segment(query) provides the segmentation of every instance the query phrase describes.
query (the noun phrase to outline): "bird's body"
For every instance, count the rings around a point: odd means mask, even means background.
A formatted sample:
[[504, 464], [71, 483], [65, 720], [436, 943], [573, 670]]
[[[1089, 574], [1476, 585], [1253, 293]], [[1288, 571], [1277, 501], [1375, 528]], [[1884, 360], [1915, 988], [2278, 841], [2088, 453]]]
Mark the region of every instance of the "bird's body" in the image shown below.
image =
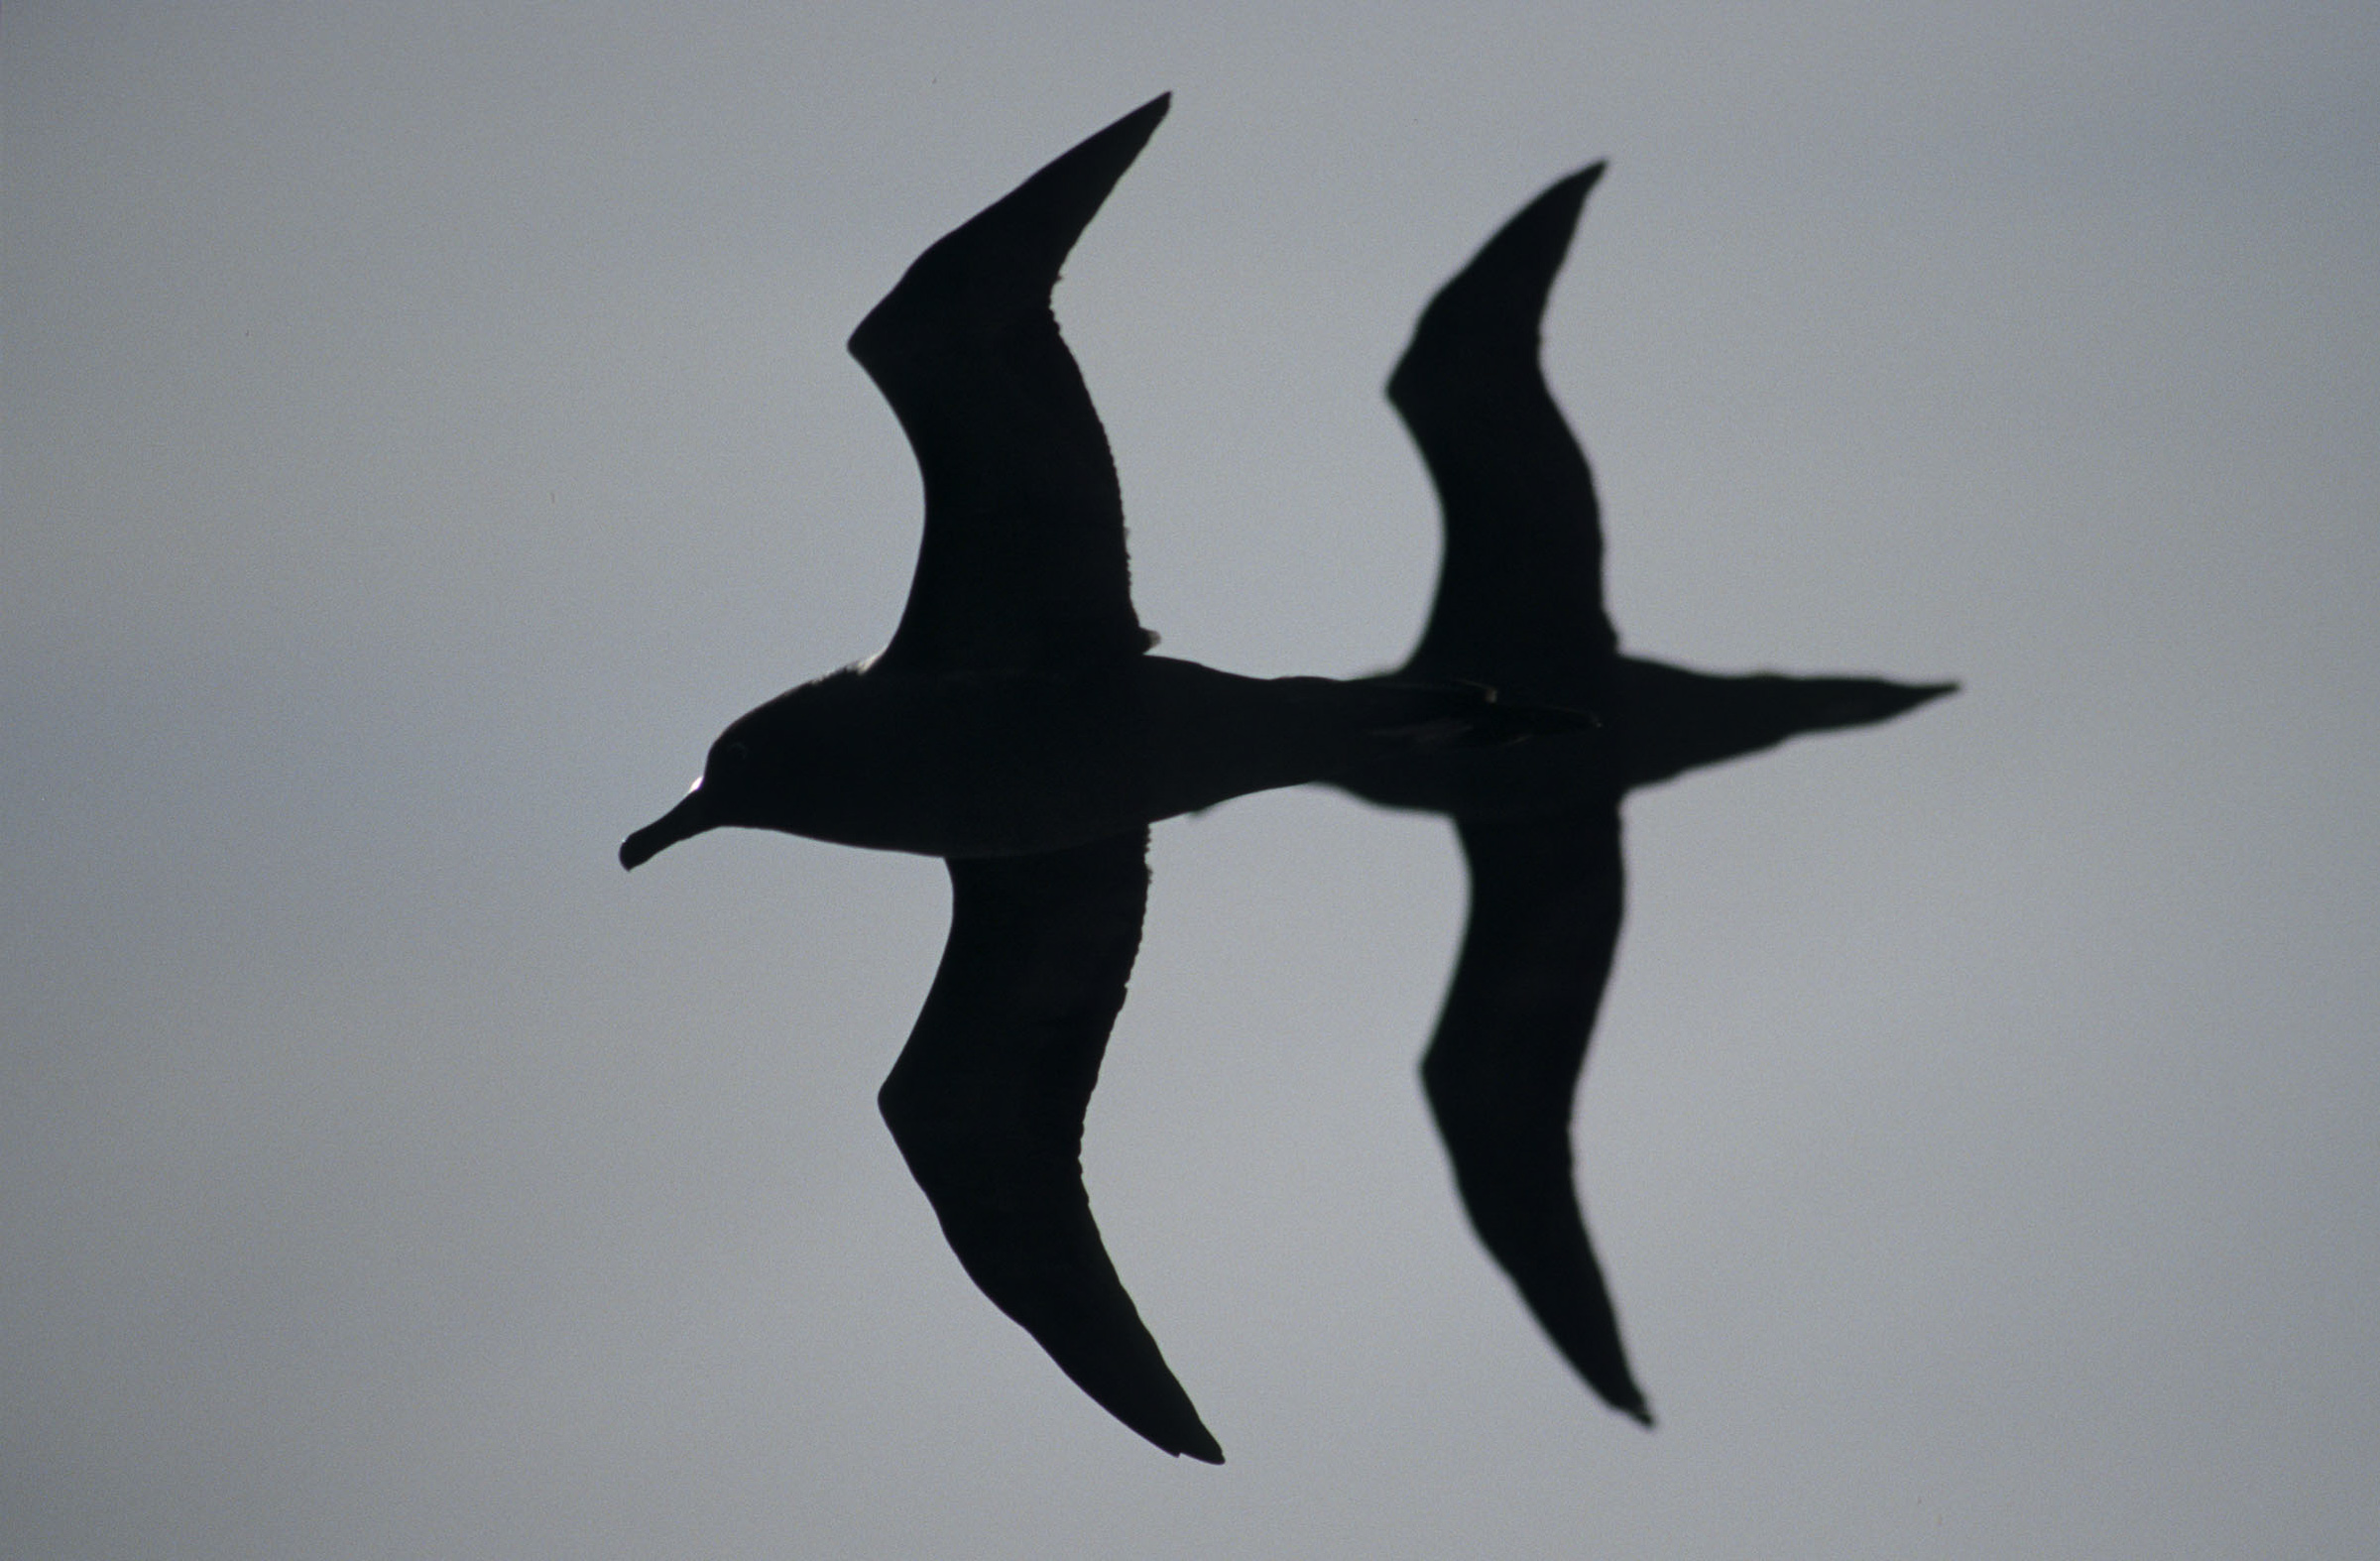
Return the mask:
[[1076, 847], [1254, 791], [1303, 783], [1396, 754], [1425, 751], [1433, 737], [1458, 745], [1504, 719], [1538, 719], [1483, 706], [1477, 689], [1314, 677], [1250, 678], [1171, 658], [1135, 654], [1065, 669], [904, 670], [865, 662], [791, 689], [733, 722], [714, 745], [702, 785], [673, 813], [633, 839], [626, 851], [640, 862], [689, 824], [768, 828], [847, 845], [953, 858], [1009, 856]]
[[1592, 739], [1558, 735], [1510, 748], [1393, 755], [1333, 781], [1378, 805], [1443, 813], [1453, 818], [1471, 872], [1472, 903], [1463, 947], [1421, 1073], [1473, 1226], [1573, 1369], [1611, 1406], [1650, 1424], [1577, 1197], [1570, 1142], [1571, 1109], [1622, 921], [1624, 895], [1620, 803], [1628, 790], [1773, 746], [1796, 734], [1877, 723], [1951, 691], [1956, 684], [1905, 684], [1879, 678], [1709, 673], [1624, 655], [1604, 603], [1600, 515], [1588, 461], [1542, 379], [1539, 322], [1589, 189], [1603, 171], [1599, 164], [1556, 182], [1504, 225], [1427, 306], [1387, 389], [1426, 462], [1441, 504], [1445, 552], [1431, 614], [1414, 653], [1389, 680], [1469, 679], [1493, 685], [1514, 700], [1595, 710], [1604, 722]]

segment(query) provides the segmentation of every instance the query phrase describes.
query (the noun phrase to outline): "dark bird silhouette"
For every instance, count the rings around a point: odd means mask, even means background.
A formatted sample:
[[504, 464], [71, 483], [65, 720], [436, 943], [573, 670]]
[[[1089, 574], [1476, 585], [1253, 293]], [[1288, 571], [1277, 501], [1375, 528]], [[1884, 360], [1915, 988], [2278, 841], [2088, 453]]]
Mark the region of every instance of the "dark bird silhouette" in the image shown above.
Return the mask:
[[1600, 515], [1587, 460], [1546, 387], [1539, 362], [1540, 317], [1601, 163], [1559, 180], [1514, 216], [1430, 302], [1388, 384], [1388, 396], [1420, 449], [1441, 503], [1445, 545], [1435, 602], [1417, 649], [1391, 679], [1477, 679], [1517, 700], [1597, 710], [1606, 726], [1590, 740], [1559, 736], [1505, 750], [1400, 755], [1335, 780], [1376, 804], [1451, 814], [1469, 865], [1473, 898], [1460, 959], [1420, 1071], [1471, 1223], [1558, 1349], [1605, 1402], [1650, 1426], [1651, 1409], [1633, 1378], [1577, 1196], [1569, 1135], [1573, 1103], [1622, 918], [1621, 799], [1628, 790], [1778, 744], [1796, 734], [1881, 722], [1956, 689], [1956, 683], [1906, 684], [1877, 678], [1712, 674], [1622, 655], [1603, 600]]
[[895, 410], [924, 477], [924, 536], [907, 603], [892, 639], [878, 656], [778, 695], [726, 727], [689, 795], [619, 849], [626, 868], [710, 827], [737, 825], [947, 858], [955, 907], [943, 959], [910, 1038], [879, 1096], [884, 1117], [967, 1273], [1098, 1402], [1161, 1449], [1215, 1463], [1223, 1456], [1138, 1317], [1103, 1247], [1080, 1173], [1086, 1108], [1136, 952], [1146, 894], [1147, 825], [1242, 793], [1314, 780], [1387, 755], [1584, 728], [1582, 715], [1502, 705], [1476, 684], [1241, 677], [1153, 655], [1130, 601], [1120, 490], [1102, 427], [1050, 307], [1061, 262], [1167, 110], [1162, 95], [1083, 142], [925, 251], [851, 336], [850, 347]]

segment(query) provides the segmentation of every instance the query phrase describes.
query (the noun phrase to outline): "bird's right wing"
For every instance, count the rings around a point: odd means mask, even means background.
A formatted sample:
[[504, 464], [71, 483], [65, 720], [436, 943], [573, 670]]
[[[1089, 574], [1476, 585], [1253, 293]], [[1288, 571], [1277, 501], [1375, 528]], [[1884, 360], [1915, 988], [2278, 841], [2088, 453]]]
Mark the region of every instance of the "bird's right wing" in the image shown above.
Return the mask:
[[1017, 857], [949, 860], [955, 908], [943, 959], [907, 1044], [879, 1095], [882, 1112], [963, 1266], [988, 1297], [1032, 1335], [1072, 1380], [1120, 1420], [1166, 1451], [1220, 1464], [1221, 1450], [1169, 1369], [1114, 1270], [1091, 1213], [1079, 1161], [1086, 1110], [1137, 949], [1147, 890], [1146, 829], [1068, 850]]
[[1508, 221], [1429, 303], [1388, 384], [1388, 395], [1424, 457], [1441, 504], [1445, 546], [1432, 614], [1406, 670], [1416, 675], [1472, 677], [1520, 695], [1572, 695], [1608, 660], [1617, 642], [1604, 605], [1599, 512], [1588, 460], [1546, 386], [1539, 360], [1541, 317], [1589, 190], [1604, 171], [1599, 163], [1557, 181]]
[[1569, 1126], [1591, 1032], [1612, 961], [1622, 914], [1623, 883], [1617, 805], [1601, 802], [1561, 813], [1457, 819], [1471, 874], [1472, 902], [1463, 950], [1421, 1074], [1471, 1224], [1558, 1349], [1606, 1403], [1650, 1425], [1650, 1411], [1628, 1366], [1614, 1311], [1589, 1239], [1574, 1179]]
[[1148, 644], [1132, 607], [1119, 483], [1100, 420], [1052, 312], [1051, 296], [1064, 258], [1167, 110], [1162, 95], [1082, 142], [925, 251], [855, 331], [848, 345], [898, 415], [921, 471], [925, 504], [924, 535], [903, 618], [878, 662], [890, 669], [934, 672], [1061, 666], [1140, 653]]

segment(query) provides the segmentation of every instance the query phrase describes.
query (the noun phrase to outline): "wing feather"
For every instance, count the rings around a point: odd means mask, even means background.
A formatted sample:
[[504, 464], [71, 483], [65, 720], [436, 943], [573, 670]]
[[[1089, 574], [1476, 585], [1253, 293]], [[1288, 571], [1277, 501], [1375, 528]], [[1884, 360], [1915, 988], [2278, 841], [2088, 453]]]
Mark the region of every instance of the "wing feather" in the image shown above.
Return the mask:
[[1472, 905], [1462, 953], [1421, 1073], [1472, 1225], [1557, 1348], [1605, 1402], [1650, 1425], [1650, 1410], [1629, 1370], [1615, 1314], [1589, 1238], [1574, 1179], [1569, 1124], [1595, 1019], [1610, 969], [1622, 914], [1623, 881], [1617, 808], [1607, 803], [1556, 814], [1457, 819], [1472, 878]]
[[878, 662], [888, 668], [933, 672], [1050, 666], [1138, 654], [1148, 643], [1131, 605], [1121, 494], [1110, 450], [1085, 384], [1052, 314], [1051, 295], [1066, 255], [1167, 110], [1162, 95], [1082, 142], [925, 251], [851, 336], [850, 349], [890, 401], [912, 446], [924, 482], [924, 534], [903, 618]]
[[955, 908], [942, 963], [906, 1046], [879, 1096], [883, 1114], [962, 1265], [990, 1299], [1028, 1331], [1072, 1380], [1126, 1424], [1167, 1452], [1220, 1463], [1223, 1455], [1136, 1313], [1103, 1246], [1083, 1183], [1080, 1156], [1086, 1111], [1137, 948], [1146, 898], [1146, 830], [1062, 851], [1017, 857], [950, 860]]
[[1593, 691], [1617, 643], [1603, 602], [1601, 520], [1588, 461], [1548, 389], [1539, 363], [1540, 321], [1589, 190], [1604, 170], [1599, 163], [1556, 182], [1510, 219], [1428, 304], [1388, 385], [1388, 395], [1424, 458], [1440, 501], [1445, 539], [1438, 588], [1424, 634], [1405, 670], [1416, 675], [1477, 677], [1515, 697], [1574, 698]]

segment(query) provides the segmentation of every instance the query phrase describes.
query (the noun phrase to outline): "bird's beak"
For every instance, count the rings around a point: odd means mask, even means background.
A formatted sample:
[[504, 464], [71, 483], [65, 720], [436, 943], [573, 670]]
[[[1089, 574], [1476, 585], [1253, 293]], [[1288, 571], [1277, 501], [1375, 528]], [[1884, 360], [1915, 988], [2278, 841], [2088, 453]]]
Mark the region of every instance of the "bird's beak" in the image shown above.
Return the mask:
[[621, 845], [619, 855], [623, 868], [633, 870], [667, 847], [715, 826], [702, 790], [698, 787], [690, 792], [676, 805], [655, 821], [632, 833]]

